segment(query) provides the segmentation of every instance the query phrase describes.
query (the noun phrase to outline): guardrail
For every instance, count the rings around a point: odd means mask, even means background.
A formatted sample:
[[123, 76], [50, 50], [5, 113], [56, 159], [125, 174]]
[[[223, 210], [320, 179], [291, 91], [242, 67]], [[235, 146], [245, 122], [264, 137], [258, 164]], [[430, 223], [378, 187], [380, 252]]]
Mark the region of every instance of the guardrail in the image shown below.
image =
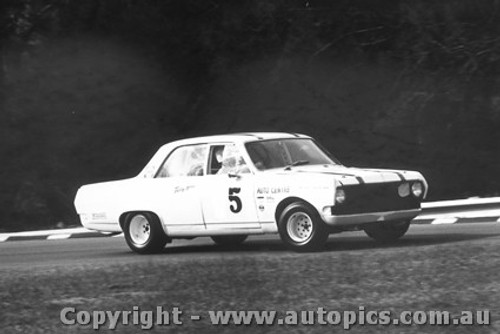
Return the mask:
[[[475, 198], [430, 202], [426, 202], [422, 204], [422, 213], [411, 222], [414, 224], [446, 224], [465, 223], [496, 222], [500, 223], [500, 197], [492, 198]], [[50, 240], [76, 238], [93, 237], [101, 236], [106, 237], [119, 235], [110, 233], [106, 234], [88, 230], [82, 227], [77, 228], [49, 230], [43, 231], [34, 231], [10, 233], [0, 233], [0, 242], [8, 241], [42, 239]]]
[[414, 219], [413, 223], [420, 224], [449, 224], [461, 222], [491, 222], [493, 221], [500, 222], [500, 197], [495, 197], [491, 198], [471, 198], [465, 199], [430, 202], [422, 203], [422, 211], [420, 215]]
[[116, 233], [102, 233], [95, 231], [89, 230], [83, 227], [77, 227], [75, 228], [59, 229], [39, 231], [28, 231], [8, 233], [0, 233], [0, 242], [11, 241], [36, 240], [55, 240], [75, 238], [98, 237], [107, 237], [116, 235]]

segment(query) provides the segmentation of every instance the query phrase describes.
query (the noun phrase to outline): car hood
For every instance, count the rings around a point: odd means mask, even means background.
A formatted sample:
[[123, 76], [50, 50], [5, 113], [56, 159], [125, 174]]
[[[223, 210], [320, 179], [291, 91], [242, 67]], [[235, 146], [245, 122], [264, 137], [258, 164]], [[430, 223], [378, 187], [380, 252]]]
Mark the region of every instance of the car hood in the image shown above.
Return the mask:
[[418, 180], [424, 180], [420, 172], [403, 170], [377, 169], [370, 169], [349, 167], [338, 165], [306, 165], [304, 166], [291, 167], [290, 171], [278, 170], [273, 170], [279, 174], [294, 173], [301, 174], [305, 173], [324, 174], [336, 176], [339, 182], [345, 185], [352, 184], [391, 182]]

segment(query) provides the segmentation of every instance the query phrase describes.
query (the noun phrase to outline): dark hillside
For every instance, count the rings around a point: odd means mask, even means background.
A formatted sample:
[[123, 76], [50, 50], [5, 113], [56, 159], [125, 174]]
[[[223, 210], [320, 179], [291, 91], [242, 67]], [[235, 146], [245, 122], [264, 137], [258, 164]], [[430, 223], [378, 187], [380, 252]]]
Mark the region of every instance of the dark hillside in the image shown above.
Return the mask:
[[100, 0], [84, 1], [28, 0], [23, 2], [7, 1], [0, 5], [0, 66], [0, 230], [17, 230], [78, 223], [71, 203], [77, 189], [81, 184], [136, 175], [160, 144], [183, 137], [238, 131], [267, 130], [303, 132], [316, 137], [341, 160], [349, 165], [414, 169], [422, 171], [431, 183], [430, 200], [499, 195], [500, 127], [500, 1], [383, 1], [242, 1]]

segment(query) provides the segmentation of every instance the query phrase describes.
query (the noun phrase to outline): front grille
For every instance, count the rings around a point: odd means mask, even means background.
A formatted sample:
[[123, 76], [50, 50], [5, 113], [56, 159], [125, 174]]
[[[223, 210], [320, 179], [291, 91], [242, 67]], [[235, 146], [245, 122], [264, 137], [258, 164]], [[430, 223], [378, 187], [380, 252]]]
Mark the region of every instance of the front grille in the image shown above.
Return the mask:
[[420, 208], [420, 200], [411, 195], [403, 198], [398, 195], [398, 187], [403, 182], [391, 182], [387, 183], [364, 184], [348, 186], [343, 186], [346, 196], [346, 201], [341, 204], [336, 204], [332, 209], [332, 215], [350, 214], [376, 212], [406, 210]]

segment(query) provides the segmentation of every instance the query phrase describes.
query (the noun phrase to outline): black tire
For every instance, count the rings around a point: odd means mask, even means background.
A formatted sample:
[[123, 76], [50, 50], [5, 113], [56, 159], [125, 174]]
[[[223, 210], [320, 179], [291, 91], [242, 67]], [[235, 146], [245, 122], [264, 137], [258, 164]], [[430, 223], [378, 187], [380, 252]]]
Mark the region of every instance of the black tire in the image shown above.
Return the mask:
[[148, 254], [157, 253], [163, 250], [169, 239], [165, 234], [157, 216], [151, 213], [146, 212], [130, 213], [125, 219], [124, 227], [123, 229], [126, 241], [129, 247], [135, 252], [141, 254]]
[[385, 243], [395, 241], [405, 235], [408, 230], [410, 225], [410, 221], [391, 221], [389, 222], [380, 222], [368, 224], [364, 227], [364, 231], [368, 236], [377, 241]]
[[246, 235], [222, 235], [220, 236], [212, 236], [211, 239], [217, 244], [223, 246], [234, 246], [238, 245], [242, 243], [246, 240], [248, 236]]
[[322, 220], [317, 211], [309, 205], [303, 202], [294, 202], [286, 207], [281, 214], [278, 223], [278, 229], [281, 239], [289, 249], [299, 252], [307, 252], [322, 250], [329, 234], [326, 224]]

